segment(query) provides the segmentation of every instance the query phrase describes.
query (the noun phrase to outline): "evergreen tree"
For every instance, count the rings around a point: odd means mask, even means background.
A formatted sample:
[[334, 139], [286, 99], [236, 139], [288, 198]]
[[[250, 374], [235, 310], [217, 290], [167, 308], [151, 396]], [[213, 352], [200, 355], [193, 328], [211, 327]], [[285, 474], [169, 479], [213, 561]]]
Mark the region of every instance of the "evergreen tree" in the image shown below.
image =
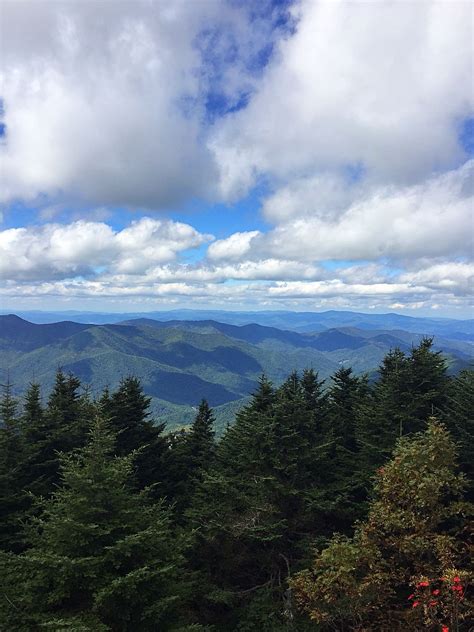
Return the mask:
[[[307, 536], [316, 521], [306, 494], [314, 483], [313, 477], [317, 467], [319, 430], [312, 411], [318, 408], [321, 399], [320, 384], [314, 374], [306, 376], [306, 392], [297, 373], [292, 373], [280, 388], [274, 391], [266, 378], [262, 378], [252, 400], [237, 416], [235, 425], [229, 429], [218, 447], [216, 467], [205, 475], [203, 483], [198, 489], [190, 516], [191, 524], [196, 530], [196, 543], [191, 561], [192, 567], [202, 574], [201, 589], [206, 588], [199, 601], [212, 613], [220, 613], [204, 620], [220, 629], [251, 630], [256, 619], [267, 631], [286, 630], [292, 613], [288, 609], [285, 578], [308, 544]], [[315, 398], [308, 401], [308, 394]]]
[[[149, 486], [163, 481], [164, 476], [163, 467], [163, 460], [166, 447], [166, 441], [162, 435], [165, 424], [155, 425], [150, 418], [150, 398], [144, 394], [140, 381], [134, 377], [127, 377], [122, 380], [117, 390], [110, 395], [107, 390], [102, 397], [100, 404], [103, 414], [110, 420], [112, 427], [117, 434], [117, 454], [122, 456], [127, 455], [136, 450], [138, 451], [135, 462], [137, 483], [141, 487]], [[159, 485], [156, 493], [161, 494]]]
[[379, 377], [365, 401], [359, 407], [356, 424], [356, 434], [360, 452], [360, 459], [368, 480], [372, 476], [373, 470], [388, 459], [395, 445], [397, 438], [402, 436], [408, 429], [410, 425], [411, 413], [409, 404], [411, 384], [411, 366], [410, 359], [399, 348], [389, 352], [384, 358], [379, 369]]
[[44, 413], [41, 401], [41, 391], [39, 383], [33, 382], [29, 386], [25, 395], [23, 409], [22, 421], [24, 429], [25, 435], [28, 436], [31, 430], [32, 431], [41, 424]]
[[318, 373], [311, 369], [304, 369], [301, 379], [301, 387], [303, 392], [303, 396], [307, 410], [312, 418], [312, 424], [314, 427], [314, 432], [318, 435], [322, 434], [323, 425], [327, 412], [327, 397], [323, 390], [325, 380], [319, 380]]
[[195, 594], [195, 606], [200, 622], [216, 626], [219, 630], [234, 630], [244, 620], [249, 604], [261, 590], [270, 589], [263, 607], [269, 616], [261, 619], [264, 631], [279, 630], [280, 616], [274, 607], [274, 591], [277, 586], [282, 561], [274, 547], [281, 538], [285, 525], [273, 503], [276, 478], [272, 474], [269, 446], [275, 394], [271, 384], [263, 375], [250, 402], [237, 414], [235, 424], [229, 427], [217, 448], [214, 466], [204, 474], [202, 483], [197, 487], [191, 507], [187, 513], [188, 523], [194, 534], [194, 543], [188, 555], [189, 565], [198, 578]]
[[374, 469], [386, 460], [393, 449], [397, 438], [403, 435], [423, 430], [430, 415], [443, 410], [446, 406], [449, 389], [449, 379], [446, 372], [446, 364], [440, 352], [434, 352], [432, 348], [433, 342], [432, 338], [425, 338], [407, 355], [399, 349], [395, 349], [386, 355], [379, 369], [379, 378], [374, 387], [372, 395], [359, 410], [357, 426], [357, 437], [361, 452], [361, 457], [368, 475]]
[[52, 493], [55, 487], [59, 482], [59, 452], [69, 452], [84, 445], [86, 439], [87, 425], [92, 411], [88, 400], [81, 397], [79, 390], [81, 386], [80, 380], [71, 374], [66, 375], [59, 369], [56, 374], [55, 383], [49, 397], [46, 410], [42, 411], [39, 401], [39, 390], [36, 384], [31, 385], [27, 393], [24, 420], [24, 433], [29, 461], [27, 487], [36, 494], [46, 496]]
[[3, 387], [3, 392], [0, 401], [0, 501], [0, 548], [6, 550], [17, 550], [21, 547], [20, 522], [27, 505], [27, 497], [22, 488], [24, 473], [24, 444], [21, 434], [20, 420], [17, 416], [17, 407], [18, 403], [12, 392], [12, 386], [9, 381]]
[[357, 419], [361, 409], [368, 396], [369, 390], [366, 376], [359, 377], [354, 375], [351, 368], [341, 367], [332, 377], [333, 384], [328, 391], [327, 413], [324, 428], [324, 433], [319, 466], [321, 474], [318, 484], [312, 491], [312, 504], [320, 509], [322, 534], [329, 535], [335, 531], [348, 532], [355, 521], [364, 515], [367, 492], [365, 477], [360, 465], [358, 444], [356, 438]]
[[189, 507], [197, 485], [201, 482], [205, 472], [213, 466], [216, 449], [213, 426], [215, 419], [213, 412], [204, 398], [200, 404], [191, 428], [187, 431], [183, 430], [179, 432], [171, 433], [167, 438], [167, 449], [164, 455], [163, 462], [164, 480], [160, 488], [168, 499], [175, 503], [177, 515], [182, 517], [183, 512]]
[[441, 351], [433, 351], [433, 338], [424, 338], [419, 344], [411, 350], [410, 359], [410, 386], [408, 406], [409, 414], [408, 427], [402, 433], [417, 432], [425, 429], [426, 423], [430, 416], [442, 414], [447, 402], [447, 398], [449, 391], [450, 382], [447, 372], [447, 365]]
[[0, 601], [2, 628], [11, 631], [50, 628], [55, 630], [70, 629], [94, 632], [102, 630], [124, 631], [173, 630], [179, 621], [179, 587], [177, 583], [180, 563], [179, 541], [171, 531], [169, 512], [160, 504], [152, 503], [146, 495], [134, 493], [130, 482], [133, 470], [133, 456], [115, 457], [115, 438], [104, 421], [97, 419], [92, 425], [88, 444], [78, 452], [61, 456], [61, 486], [50, 499], [41, 503], [42, 513], [35, 519], [30, 531], [31, 548], [20, 556], [2, 556], [5, 595], [9, 598]]
[[453, 381], [453, 385], [447, 400], [444, 417], [445, 422], [458, 446], [458, 458], [461, 470], [467, 476], [468, 482], [468, 496], [471, 501], [474, 501], [474, 387], [474, 370], [468, 369], [460, 372]]
[[272, 384], [264, 374], [259, 379], [257, 389], [252, 395], [251, 401], [237, 413], [234, 424], [228, 427], [218, 447], [218, 456], [221, 467], [233, 475], [237, 476], [241, 473], [260, 475], [269, 473], [270, 469], [269, 458], [269, 432], [272, 422], [274, 413], [275, 391]]
[[199, 406], [198, 412], [187, 436], [187, 443], [190, 465], [194, 475], [207, 469], [211, 466], [214, 456], [215, 450], [214, 433], [213, 426], [215, 419], [212, 409], [209, 406], [207, 401], [203, 399]]
[[6, 384], [2, 385], [2, 396], [0, 400], [0, 417], [1, 427], [6, 428], [16, 425], [16, 416], [18, 405], [18, 401], [13, 395], [13, 390], [11, 382], [8, 380]]

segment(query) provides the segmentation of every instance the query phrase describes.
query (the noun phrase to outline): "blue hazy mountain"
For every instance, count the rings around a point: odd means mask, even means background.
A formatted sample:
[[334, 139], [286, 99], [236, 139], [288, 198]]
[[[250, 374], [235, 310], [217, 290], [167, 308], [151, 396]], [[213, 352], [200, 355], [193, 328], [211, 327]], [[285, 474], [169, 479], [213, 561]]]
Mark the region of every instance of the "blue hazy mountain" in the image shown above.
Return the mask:
[[[37, 380], [47, 389], [52, 385], [57, 368], [74, 373], [97, 394], [106, 386], [114, 388], [122, 377], [132, 374], [140, 378], [146, 391], [152, 397], [154, 415], [166, 417], [174, 426], [188, 423], [196, 406], [204, 396], [215, 408], [220, 420], [228, 418], [254, 389], [259, 376], [264, 372], [277, 384], [292, 370], [312, 367], [326, 379], [342, 365], [352, 366], [356, 372], [373, 374], [385, 354], [392, 348], [408, 349], [425, 335], [435, 335], [435, 347], [444, 351], [452, 372], [469, 365], [474, 358], [474, 343], [469, 328], [472, 321], [434, 321], [394, 315], [370, 315], [342, 312], [327, 312], [320, 314], [282, 312], [278, 315], [269, 311], [267, 319], [297, 323], [300, 331], [255, 323], [236, 324], [205, 318], [189, 320], [159, 320], [147, 317], [131, 318], [114, 323], [92, 324], [70, 320], [44, 324], [33, 323], [14, 315], [0, 316], [0, 366], [4, 374], [8, 374], [17, 392], [22, 392], [30, 381]], [[425, 331], [415, 332], [395, 327], [406, 320], [415, 328], [426, 325]], [[384, 328], [369, 328], [374, 316], [378, 324], [393, 324]], [[232, 312], [221, 312], [231, 318], [244, 319], [243, 313], [237, 317]], [[336, 322], [337, 314], [341, 314], [342, 322], [336, 327], [329, 326]], [[450, 335], [440, 335], [437, 328]], [[318, 320], [311, 325], [312, 316]]]
[[127, 313], [106, 313], [69, 311], [65, 312], [52, 312], [34, 311], [16, 312], [18, 316], [35, 323], [52, 323], [64, 320], [90, 324], [107, 324], [143, 318], [161, 321], [194, 321], [211, 320], [232, 325], [259, 324], [263, 326], [302, 332], [316, 332], [331, 328], [350, 327], [372, 330], [401, 330], [429, 335], [439, 335], [464, 340], [472, 340], [474, 336], [474, 319], [425, 318], [402, 315], [392, 312], [384, 314], [365, 313], [346, 311], [304, 312], [276, 311], [238, 312], [234, 311], [181, 309], [166, 311]]

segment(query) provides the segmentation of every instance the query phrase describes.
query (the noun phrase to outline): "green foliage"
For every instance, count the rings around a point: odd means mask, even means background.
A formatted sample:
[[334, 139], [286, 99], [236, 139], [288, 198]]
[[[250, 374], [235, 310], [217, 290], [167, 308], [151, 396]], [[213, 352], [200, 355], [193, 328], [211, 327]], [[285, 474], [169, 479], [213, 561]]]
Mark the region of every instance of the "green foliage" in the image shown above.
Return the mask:
[[25, 482], [27, 489], [38, 495], [49, 496], [60, 482], [58, 452], [70, 452], [83, 446], [86, 439], [87, 427], [93, 408], [87, 396], [80, 394], [81, 383], [73, 374], [66, 375], [58, 369], [54, 387], [50, 395], [46, 409], [42, 410], [39, 399], [39, 387], [33, 383], [27, 391], [23, 421], [28, 464], [27, 480]]
[[62, 629], [109, 630], [171, 630], [178, 620], [177, 612], [179, 601], [177, 582], [180, 560], [179, 544], [171, 533], [169, 512], [159, 503], [153, 503], [143, 494], [134, 494], [130, 481], [133, 471], [133, 456], [114, 457], [115, 438], [104, 421], [98, 419], [92, 424], [87, 445], [77, 453], [61, 456], [61, 486], [48, 501], [39, 501], [43, 512], [30, 524], [29, 537], [31, 549], [16, 558], [3, 557], [5, 576], [16, 583], [5, 586], [9, 608], [2, 614], [10, 630], [45, 628]]
[[458, 445], [460, 469], [465, 473], [470, 484], [468, 492], [470, 501], [474, 501], [474, 488], [472, 484], [474, 471], [474, 370], [464, 370], [455, 377], [447, 399], [447, 403], [443, 418]]
[[[427, 431], [400, 441], [390, 462], [378, 471], [374, 486], [375, 497], [371, 504], [367, 520], [359, 525], [352, 539], [335, 537], [328, 547], [317, 555], [311, 570], [302, 572], [293, 579], [292, 585], [299, 603], [309, 614], [313, 620], [332, 629], [374, 630], [423, 629], [431, 615], [431, 623], [445, 623], [451, 626], [454, 614], [450, 613], [451, 620], [443, 621], [436, 618], [441, 609], [433, 606], [433, 613], [427, 613], [424, 608], [417, 609], [409, 599], [409, 593], [428, 577], [434, 579], [465, 575], [462, 565], [466, 563], [467, 544], [465, 531], [467, 515], [472, 514], [472, 507], [461, 501], [464, 480], [456, 471], [454, 444], [445, 428], [437, 421], [431, 420]], [[456, 626], [468, 617], [470, 605], [466, 600], [456, 612]]]
[[138, 451], [135, 459], [137, 484], [142, 488], [163, 480], [163, 471], [162, 460], [165, 447], [165, 441], [162, 435], [165, 424], [155, 425], [150, 418], [150, 398], [144, 394], [142, 385], [137, 378], [130, 376], [122, 380], [117, 390], [111, 394], [106, 391], [100, 402], [100, 408], [103, 414], [109, 419], [112, 426], [117, 435], [117, 454], [123, 456], [130, 454], [134, 451]]
[[187, 436], [187, 446], [191, 470], [196, 474], [205, 470], [211, 466], [214, 456], [215, 451], [214, 434], [213, 427], [215, 420], [212, 410], [209, 406], [207, 401], [203, 399], [200, 404], [197, 414], [190, 431]]
[[[472, 478], [473, 371], [465, 371], [449, 379], [443, 358], [432, 348], [432, 340], [423, 340], [408, 353], [395, 349], [385, 357], [373, 382], [340, 365], [327, 385], [313, 369], [292, 373], [276, 388], [266, 376], [260, 376], [255, 390], [220, 437], [214, 411], [204, 399], [192, 415], [177, 421], [182, 430], [168, 432], [151, 417], [151, 401], [137, 377], [126, 377], [113, 389], [106, 388], [94, 402], [75, 376], [59, 371], [45, 406], [39, 384], [30, 384], [20, 408], [8, 384], [0, 402], [0, 524], [2, 591], [0, 602], [0, 630], [19, 632], [40, 630], [218, 632], [350, 630], [391, 632], [400, 629], [437, 631], [447, 623], [451, 631], [464, 628], [469, 608], [467, 538], [469, 505], [461, 498], [466, 481], [455, 472], [456, 449], [466, 478]], [[205, 351], [216, 353], [227, 370], [239, 355], [222, 332], [213, 340], [203, 333], [214, 326], [206, 322], [193, 331], [153, 329], [158, 355], [183, 364]], [[132, 326], [78, 332], [73, 337], [75, 346], [95, 340], [117, 347], [143, 345]], [[252, 327], [241, 330], [276, 364], [283, 356], [272, 351], [265, 331]], [[304, 336], [305, 344], [352, 344], [354, 354], [360, 342], [340, 331], [317, 338]], [[286, 365], [293, 362], [290, 342], [295, 332], [279, 332]], [[438, 423], [427, 419], [437, 411], [451, 434]], [[189, 342], [199, 346], [200, 352], [186, 348]], [[200, 368], [204, 378], [214, 368]]]
[[21, 539], [19, 535], [19, 524], [28, 504], [27, 496], [22, 488], [25, 472], [24, 468], [25, 450], [24, 441], [21, 431], [20, 419], [17, 415], [18, 402], [13, 396], [11, 383], [4, 384], [0, 405], [0, 505], [1, 509], [0, 516], [0, 548], [6, 550], [18, 550], [21, 546]]

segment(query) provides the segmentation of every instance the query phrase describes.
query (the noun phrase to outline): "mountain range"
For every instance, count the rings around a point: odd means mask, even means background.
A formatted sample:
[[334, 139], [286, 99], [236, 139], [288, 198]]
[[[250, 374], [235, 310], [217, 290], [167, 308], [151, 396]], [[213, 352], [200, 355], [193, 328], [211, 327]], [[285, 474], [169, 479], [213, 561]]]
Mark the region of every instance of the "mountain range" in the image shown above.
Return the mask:
[[[291, 371], [311, 367], [326, 379], [342, 365], [351, 367], [358, 373], [374, 375], [381, 360], [388, 351], [396, 347], [407, 350], [426, 335], [435, 336], [435, 348], [443, 350], [452, 373], [471, 364], [474, 357], [473, 320], [421, 319], [394, 314], [360, 314], [353, 312], [298, 313], [292, 312], [218, 312], [219, 320], [208, 318], [217, 312], [179, 311], [143, 315], [108, 315], [110, 322], [102, 324], [88, 322], [90, 314], [76, 314], [73, 321], [34, 323], [12, 314], [0, 316], [0, 366], [5, 377], [6, 372], [17, 393], [22, 392], [31, 380], [37, 380], [47, 389], [51, 387], [57, 368], [73, 372], [97, 394], [106, 386], [114, 389], [122, 377], [132, 374], [140, 378], [146, 393], [152, 397], [152, 407], [155, 417], [166, 419], [170, 428], [189, 424], [200, 398], [206, 398], [215, 409], [219, 427], [229, 421], [255, 387], [258, 377], [264, 372], [278, 385]], [[261, 322], [245, 322], [252, 318]], [[182, 315], [195, 317], [183, 319]], [[103, 315], [95, 315], [97, 321]]]

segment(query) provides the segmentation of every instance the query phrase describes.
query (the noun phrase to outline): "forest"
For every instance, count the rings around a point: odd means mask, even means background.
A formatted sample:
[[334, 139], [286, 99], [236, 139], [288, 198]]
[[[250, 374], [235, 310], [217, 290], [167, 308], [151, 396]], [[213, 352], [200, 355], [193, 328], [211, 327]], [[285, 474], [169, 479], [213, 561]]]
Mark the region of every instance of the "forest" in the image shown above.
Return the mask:
[[97, 396], [74, 375], [58, 370], [53, 390], [45, 396], [39, 383], [32, 383], [20, 398], [11, 383], [4, 384], [0, 404], [0, 630], [4, 632], [68, 631], [79, 632], [221, 632], [399, 631], [467, 632], [472, 629], [472, 543], [474, 370], [467, 369], [449, 377], [444, 357], [427, 337], [409, 351], [393, 350], [384, 357], [375, 379], [357, 375], [343, 364], [325, 383], [313, 369], [292, 373], [277, 387], [264, 374], [251, 398], [219, 437], [215, 435], [213, 409], [202, 399], [191, 426], [172, 432], [150, 416], [150, 401], [136, 377], [125, 377], [116, 390], [106, 389]]

